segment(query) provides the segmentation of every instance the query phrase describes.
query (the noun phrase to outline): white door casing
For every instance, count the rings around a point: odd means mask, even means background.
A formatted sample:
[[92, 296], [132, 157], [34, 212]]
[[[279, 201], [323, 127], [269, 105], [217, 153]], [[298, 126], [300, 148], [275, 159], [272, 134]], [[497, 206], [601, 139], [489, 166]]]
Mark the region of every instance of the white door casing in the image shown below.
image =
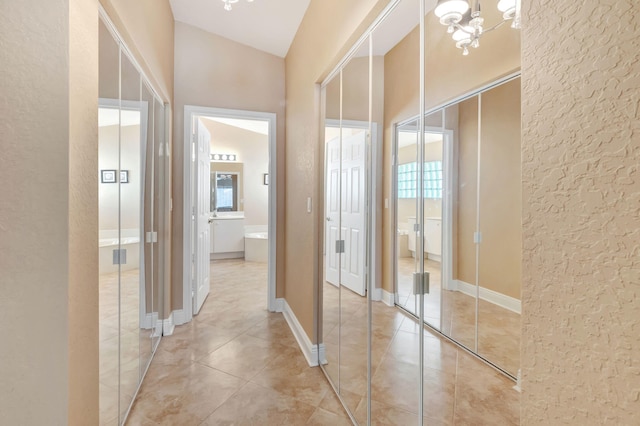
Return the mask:
[[195, 279], [196, 287], [193, 300], [193, 314], [198, 313], [210, 291], [210, 253], [211, 241], [209, 220], [210, 216], [210, 148], [211, 136], [209, 132], [199, 119], [195, 119], [197, 123], [195, 138], [195, 174], [196, 178], [195, 187], [195, 236], [195, 254], [194, 258], [195, 266]]

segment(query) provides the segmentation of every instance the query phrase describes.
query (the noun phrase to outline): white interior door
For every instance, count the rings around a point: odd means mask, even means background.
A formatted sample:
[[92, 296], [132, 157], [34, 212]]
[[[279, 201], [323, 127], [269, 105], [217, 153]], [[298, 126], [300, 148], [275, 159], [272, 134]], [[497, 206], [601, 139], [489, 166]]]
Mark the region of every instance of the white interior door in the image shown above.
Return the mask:
[[328, 142], [326, 148], [326, 162], [325, 209], [326, 213], [325, 240], [325, 266], [326, 270], [325, 277], [328, 282], [337, 286], [339, 283], [339, 256], [336, 252], [336, 241], [340, 239], [339, 227], [340, 211], [339, 201], [340, 193], [339, 183], [340, 173], [340, 141], [338, 136]]
[[210, 291], [210, 255], [211, 241], [209, 221], [210, 217], [210, 147], [211, 135], [198, 118], [195, 137], [196, 145], [194, 162], [196, 179], [195, 192], [195, 233], [196, 237], [195, 246], [195, 287], [193, 302], [193, 310], [194, 314], [198, 313]]
[[341, 285], [363, 296], [366, 294], [366, 285], [364, 277], [365, 229], [365, 142], [367, 132], [363, 130], [344, 138], [342, 142], [342, 165], [341, 212], [341, 231], [344, 242], [344, 252], [341, 264]]

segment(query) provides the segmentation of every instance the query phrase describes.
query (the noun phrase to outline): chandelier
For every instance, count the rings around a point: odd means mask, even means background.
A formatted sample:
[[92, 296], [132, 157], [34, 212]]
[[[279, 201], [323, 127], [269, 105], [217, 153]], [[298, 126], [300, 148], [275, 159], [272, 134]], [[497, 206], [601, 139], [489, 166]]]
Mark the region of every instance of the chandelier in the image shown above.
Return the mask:
[[469, 0], [438, 0], [434, 13], [439, 19], [441, 24], [447, 26], [447, 32], [451, 34], [457, 48], [462, 49], [462, 55], [469, 55], [469, 47], [475, 48], [479, 47], [479, 40], [484, 33], [494, 30], [501, 26], [508, 21], [512, 21], [511, 27], [515, 29], [520, 29], [520, 4], [521, 0], [499, 0], [497, 3], [497, 8], [503, 15], [503, 20], [488, 28], [484, 28], [484, 19], [481, 15], [481, 11], [480, 0], [470, 0], [474, 5], [469, 5]]
[[[224, 8], [226, 11], [231, 11], [232, 9], [232, 4], [235, 4], [239, 2], [239, 0], [221, 0], [225, 3]], [[255, 0], [245, 0], [248, 2], [252, 2]]]

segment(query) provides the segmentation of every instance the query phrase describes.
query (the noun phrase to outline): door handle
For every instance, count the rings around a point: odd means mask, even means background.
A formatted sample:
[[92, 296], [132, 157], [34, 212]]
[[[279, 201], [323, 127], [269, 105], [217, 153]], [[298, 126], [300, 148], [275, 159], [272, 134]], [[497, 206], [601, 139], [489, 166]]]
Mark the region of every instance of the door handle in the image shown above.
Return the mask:
[[211, 218], [209, 218], [208, 221], [209, 224], [213, 223], [214, 220]]

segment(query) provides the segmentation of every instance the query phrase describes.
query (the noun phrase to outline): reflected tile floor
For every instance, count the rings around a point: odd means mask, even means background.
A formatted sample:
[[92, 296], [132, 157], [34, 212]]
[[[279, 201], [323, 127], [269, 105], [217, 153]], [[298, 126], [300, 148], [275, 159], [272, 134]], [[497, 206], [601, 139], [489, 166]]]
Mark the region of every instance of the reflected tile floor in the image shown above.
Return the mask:
[[[99, 417], [101, 426], [114, 426], [118, 424], [118, 419], [128, 409], [138, 384], [144, 360], [148, 361], [151, 355], [151, 346], [150, 333], [139, 329], [139, 320], [140, 298], [139, 289], [140, 271], [137, 268], [122, 272], [119, 279], [118, 273], [106, 273], [99, 276]], [[122, 338], [118, 340], [119, 332]], [[119, 359], [122, 363], [119, 369]]]
[[[372, 405], [372, 425], [405, 425], [418, 424], [419, 386], [419, 352], [420, 332], [424, 333], [424, 425], [519, 425], [520, 394], [513, 389], [513, 382], [455, 345], [418, 325], [414, 319], [380, 302], [373, 302], [372, 307], [372, 381], [371, 385]], [[367, 364], [367, 300], [345, 288], [340, 289], [326, 282], [323, 288], [323, 332], [327, 362], [325, 369], [341, 393], [346, 404], [360, 424], [366, 424]]]
[[282, 314], [267, 312], [267, 264], [237, 260], [211, 261], [211, 291], [200, 312], [191, 323], [176, 327], [173, 335], [163, 338], [127, 421], [128, 425], [328, 425], [347, 425], [351, 424], [320, 369], [309, 367]]
[[[428, 259], [425, 263], [425, 270], [430, 272], [430, 293], [425, 295], [425, 320], [443, 332], [471, 349], [475, 348], [475, 298], [459, 291], [441, 290], [441, 268], [440, 263]], [[478, 304], [478, 353], [515, 376], [520, 368], [520, 315], [507, 309], [481, 299]], [[399, 258], [398, 266], [399, 280], [398, 290], [399, 304], [411, 312], [415, 312], [416, 299], [412, 292], [412, 274], [415, 268], [415, 258]]]

